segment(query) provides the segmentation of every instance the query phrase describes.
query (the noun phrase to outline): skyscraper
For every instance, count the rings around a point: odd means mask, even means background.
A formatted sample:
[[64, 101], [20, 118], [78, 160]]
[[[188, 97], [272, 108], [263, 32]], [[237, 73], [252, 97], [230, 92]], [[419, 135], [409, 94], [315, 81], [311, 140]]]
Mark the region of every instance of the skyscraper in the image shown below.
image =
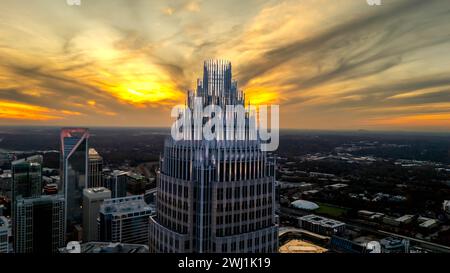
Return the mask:
[[100, 207], [104, 200], [111, 198], [111, 191], [103, 187], [97, 188], [89, 188], [83, 190], [83, 241], [86, 242], [93, 241], [97, 241], [99, 232], [98, 223], [98, 218]]
[[106, 199], [101, 206], [99, 215], [100, 235], [100, 241], [111, 242], [117, 242], [133, 244], [148, 244], [149, 217], [154, 213], [154, 208], [146, 204], [142, 195], [138, 195], [121, 198]]
[[[193, 140], [175, 140], [171, 137], [165, 141], [164, 154], [161, 159], [157, 182], [157, 209], [156, 216], [150, 218], [150, 240], [149, 247], [151, 252], [213, 252], [217, 253], [240, 252], [276, 252], [278, 248], [278, 230], [275, 217], [275, 161], [260, 149], [260, 141], [250, 139], [250, 132], [251, 117], [247, 116], [233, 116], [235, 122], [224, 129], [226, 133], [223, 139], [206, 140], [206, 139], [195, 140], [195, 131]], [[198, 97], [202, 99], [200, 106], [217, 105], [225, 109], [227, 105], [244, 107], [245, 103], [244, 93], [237, 88], [237, 82], [232, 80], [232, 71], [231, 62], [211, 60], [204, 63], [203, 81], [198, 80], [196, 92], [188, 91], [187, 107], [194, 113]], [[235, 128], [240, 121], [245, 126]]]
[[12, 222], [12, 226], [14, 238], [18, 234], [20, 226], [18, 226], [17, 222], [19, 217], [17, 214], [17, 205], [18, 201], [24, 198], [35, 198], [40, 196], [42, 191], [42, 164], [43, 158], [41, 155], [38, 155], [14, 161], [11, 166], [12, 172], [12, 204], [11, 208]]
[[82, 128], [63, 128], [60, 135], [61, 141], [61, 187], [66, 200], [65, 204], [66, 222], [66, 230], [71, 231], [74, 227], [76, 225], [81, 223], [82, 205], [82, 192], [88, 183], [88, 142], [89, 134], [88, 129]]
[[90, 148], [89, 150], [88, 157], [89, 162], [88, 167], [88, 176], [89, 174], [88, 182], [88, 186], [86, 187], [90, 188], [103, 187], [103, 178], [102, 173], [103, 163], [103, 159], [94, 148]]
[[109, 174], [105, 177], [105, 181], [106, 187], [110, 189], [112, 193], [111, 199], [112, 198], [116, 198], [123, 197], [127, 196], [128, 174], [128, 172], [118, 170], [114, 170], [113, 172]]
[[14, 236], [14, 245], [16, 253], [48, 253], [57, 252], [58, 248], [62, 247], [65, 243], [64, 216], [64, 197], [61, 195], [44, 195], [36, 198], [21, 198], [17, 200], [16, 209], [16, 219], [17, 227]]
[[12, 197], [13, 201], [20, 197], [26, 198], [29, 197], [36, 197], [41, 195], [42, 189], [42, 166], [41, 166], [43, 159], [42, 155], [37, 155], [26, 158], [18, 160], [12, 162]]

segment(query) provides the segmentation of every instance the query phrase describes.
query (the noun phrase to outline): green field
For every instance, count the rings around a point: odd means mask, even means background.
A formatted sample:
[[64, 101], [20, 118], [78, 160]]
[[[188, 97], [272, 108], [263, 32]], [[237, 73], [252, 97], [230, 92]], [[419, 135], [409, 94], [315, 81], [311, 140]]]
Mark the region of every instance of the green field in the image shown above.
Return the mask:
[[332, 217], [339, 217], [343, 214], [346, 213], [347, 209], [345, 208], [332, 205], [324, 203], [318, 203], [317, 201], [317, 205], [319, 205], [319, 207], [316, 211], [315, 209], [315, 213], [325, 215]]

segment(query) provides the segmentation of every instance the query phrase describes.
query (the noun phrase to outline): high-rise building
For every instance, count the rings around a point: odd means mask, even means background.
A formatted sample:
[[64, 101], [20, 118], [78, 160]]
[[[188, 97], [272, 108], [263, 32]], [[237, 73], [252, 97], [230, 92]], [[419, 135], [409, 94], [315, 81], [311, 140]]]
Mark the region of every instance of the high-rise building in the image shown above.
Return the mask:
[[42, 164], [43, 158], [40, 154], [35, 156], [33, 156], [18, 160], [12, 162], [12, 199], [15, 200], [20, 197], [24, 198], [40, 196], [42, 191]]
[[9, 235], [9, 224], [7, 218], [3, 216], [0, 216], [0, 253], [9, 253], [9, 239], [8, 241]]
[[109, 242], [117, 242], [133, 244], [148, 244], [148, 238], [149, 218], [154, 212], [154, 208], [146, 204], [142, 195], [135, 195], [122, 198], [106, 199], [100, 207], [99, 219], [100, 233], [100, 241]]
[[104, 200], [111, 198], [111, 191], [103, 187], [96, 188], [89, 188], [83, 190], [83, 242], [97, 241], [99, 232], [98, 223], [98, 218], [100, 207]]
[[88, 129], [82, 128], [65, 128], [61, 130], [60, 138], [61, 140], [61, 183], [60, 187], [66, 199], [65, 205], [66, 221], [66, 231], [72, 231], [76, 225], [81, 224], [82, 218], [82, 194], [83, 190], [88, 185], [88, 142], [89, 134]]
[[110, 189], [112, 193], [112, 194], [111, 198], [115, 198], [126, 197], [127, 195], [127, 190], [129, 175], [128, 177], [128, 172], [117, 170], [115, 170], [105, 177], [105, 181], [106, 187]]
[[[242, 253], [253, 252], [276, 252], [278, 248], [278, 230], [275, 214], [275, 160], [262, 150], [260, 141], [253, 140], [251, 126], [255, 120], [249, 115], [231, 117], [235, 122], [230, 125], [225, 122], [224, 136], [213, 140], [199, 139], [195, 126], [196, 118], [195, 109], [199, 103], [202, 108], [213, 104], [227, 110], [227, 105], [245, 107], [245, 98], [243, 92], [238, 90], [237, 82], [232, 80], [232, 71], [231, 62], [211, 60], [204, 63], [203, 81], [198, 80], [196, 92], [188, 91], [187, 107], [191, 110], [193, 120], [192, 139], [176, 140], [169, 138], [165, 141], [163, 154], [157, 179], [156, 216], [150, 218], [150, 240], [149, 247], [151, 252], [176, 252], [221, 253], [238, 252]], [[203, 125], [209, 120], [203, 119]]]
[[16, 253], [48, 253], [57, 252], [58, 248], [62, 247], [65, 243], [64, 216], [64, 205], [65, 201], [63, 195], [45, 195], [35, 198], [18, 198], [16, 206], [16, 232], [14, 235], [14, 247]]
[[43, 158], [41, 155], [38, 155], [14, 161], [11, 165], [12, 173], [12, 185], [11, 189], [12, 199], [11, 213], [12, 217], [12, 224], [13, 232], [14, 238], [21, 227], [17, 225], [18, 216], [16, 212], [17, 210], [17, 202], [24, 198], [35, 198], [40, 196], [42, 191], [42, 164]]
[[90, 188], [103, 187], [103, 177], [102, 173], [103, 163], [103, 159], [94, 148], [90, 148], [88, 154], [88, 162], [89, 160], [88, 169], [88, 173], [89, 177], [88, 182], [88, 186], [86, 187]]

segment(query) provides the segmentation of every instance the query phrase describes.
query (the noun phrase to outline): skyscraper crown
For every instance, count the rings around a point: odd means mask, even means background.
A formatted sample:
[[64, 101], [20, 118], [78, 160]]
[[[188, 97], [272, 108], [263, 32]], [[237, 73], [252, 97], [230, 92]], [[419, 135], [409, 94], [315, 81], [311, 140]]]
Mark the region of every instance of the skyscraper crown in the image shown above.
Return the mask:
[[198, 79], [197, 82], [196, 92], [189, 91], [188, 96], [188, 106], [191, 106], [192, 98], [195, 96], [203, 98], [203, 103], [206, 105], [214, 104], [222, 106], [229, 105], [244, 105], [245, 99], [242, 91], [238, 91], [237, 82], [232, 79], [232, 66], [230, 61], [227, 60], [211, 59], [204, 61], [203, 69], [203, 76], [202, 80]]

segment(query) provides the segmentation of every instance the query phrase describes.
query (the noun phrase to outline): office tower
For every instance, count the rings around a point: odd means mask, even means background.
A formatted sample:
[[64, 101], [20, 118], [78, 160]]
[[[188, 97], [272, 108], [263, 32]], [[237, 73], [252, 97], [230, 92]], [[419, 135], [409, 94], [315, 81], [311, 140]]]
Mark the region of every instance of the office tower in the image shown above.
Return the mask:
[[12, 162], [12, 195], [13, 201], [20, 197], [24, 198], [40, 196], [42, 191], [42, 165], [43, 157], [39, 155], [34, 156], [18, 160]]
[[123, 197], [127, 196], [128, 174], [128, 172], [118, 170], [114, 170], [114, 171], [105, 177], [105, 181], [106, 187], [110, 189], [112, 193], [110, 198], [116, 198]]
[[99, 218], [100, 234], [100, 241], [109, 242], [117, 242], [133, 244], [148, 244], [148, 240], [149, 216], [154, 213], [154, 208], [146, 204], [142, 195], [120, 198], [108, 199], [104, 201], [100, 208]]
[[[156, 216], [150, 218], [150, 240], [149, 247], [151, 252], [175, 252], [222, 253], [237, 252], [241, 253], [254, 252], [276, 252], [278, 248], [278, 229], [275, 216], [275, 160], [261, 150], [261, 142], [250, 137], [253, 133], [250, 126], [255, 120], [255, 116], [245, 115], [241, 116], [233, 115], [234, 124], [229, 125], [225, 122], [224, 137], [219, 139], [208, 140], [196, 137], [195, 119], [191, 122], [193, 140], [175, 140], [169, 137], [165, 142], [157, 180]], [[245, 99], [243, 92], [238, 90], [237, 82], [232, 80], [232, 68], [230, 62], [211, 60], [204, 63], [203, 81], [198, 80], [196, 92], [188, 91], [187, 106], [195, 118], [195, 109], [201, 97], [200, 108], [212, 104], [220, 106], [225, 111], [227, 105], [244, 107]], [[209, 120], [203, 119], [203, 124]]]
[[98, 153], [95, 149], [91, 148], [89, 149], [88, 158], [89, 163], [88, 166], [88, 173], [89, 177], [88, 182], [88, 186], [86, 187], [90, 188], [103, 187], [103, 178], [102, 173], [103, 163], [103, 159]]
[[37, 155], [26, 158], [14, 161], [11, 165], [12, 173], [12, 185], [11, 189], [12, 199], [11, 213], [12, 217], [13, 235], [15, 237], [20, 227], [17, 224], [18, 217], [16, 213], [17, 209], [17, 204], [18, 200], [25, 198], [29, 198], [40, 197], [42, 190], [42, 164], [43, 158], [41, 155]]
[[98, 216], [101, 205], [105, 199], [111, 199], [111, 191], [103, 187], [99, 187], [97, 188], [89, 188], [83, 190], [83, 241], [85, 242], [94, 241], [98, 240], [99, 227], [98, 229]]
[[14, 236], [14, 245], [16, 253], [50, 253], [55, 252], [65, 244], [65, 239], [64, 222], [65, 224], [64, 213], [65, 202], [63, 195], [45, 195], [35, 198], [21, 198], [17, 200], [16, 209], [16, 218], [17, 227]]
[[82, 128], [65, 128], [61, 130], [60, 138], [61, 140], [61, 183], [60, 188], [64, 194], [65, 198], [66, 228], [67, 231], [73, 231], [76, 225], [81, 223], [82, 205], [82, 190], [87, 186], [88, 172], [88, 142], [89, 134], [88, 129]]
[[3, 216], [0, 216], [0, 253], [9, 253], [9, 244], [8, 240], [9, 232], [9, 224], [7, 218]]

